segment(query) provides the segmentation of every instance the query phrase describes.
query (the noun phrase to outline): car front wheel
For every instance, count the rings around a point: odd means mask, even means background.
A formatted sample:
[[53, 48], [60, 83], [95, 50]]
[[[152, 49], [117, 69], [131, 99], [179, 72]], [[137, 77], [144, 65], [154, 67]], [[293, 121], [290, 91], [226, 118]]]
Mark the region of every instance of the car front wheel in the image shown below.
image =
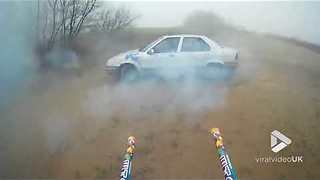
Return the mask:
[[132, 82], [138, 79], [139, 75], [139, 74], [136, 67], [133, 65], [129, 64], [125, 64], [121, 66], [120, 67], [120, 72], [119, 70], [120, 76], [120, 81], [123, 82]]

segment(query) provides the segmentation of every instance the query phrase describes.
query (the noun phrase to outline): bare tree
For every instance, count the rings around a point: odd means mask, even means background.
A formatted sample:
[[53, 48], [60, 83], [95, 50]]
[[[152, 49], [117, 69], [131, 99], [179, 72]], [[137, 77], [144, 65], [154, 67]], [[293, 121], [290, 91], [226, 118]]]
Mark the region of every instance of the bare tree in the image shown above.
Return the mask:
[[42, 34], [40, 35], [42, 44], [46, 46], [48, 49], [52, 48], [57, 40], [61, 40], [64, 42], [74, 39], [80, 32], [87, 18], [91, 14], [97, 9], [98, 5], [96, 0], [48, 0], [44, 2], [43, 1], [40, 12], [42, 19], [40, 23], [41, 24]]
[[[82, 26], [89, 14], [95, 10], [96, 4], [96, 0], [78, 1], [80, 0], [71, 0], [71, 13], [70, 20], [67, 19], [69, 23], [69, 25], [67, 28], [68, 34], [68, 38], [71, 39], [77, 36], [81, 30]], [[67, 0], [63, 0], [65, 1]]]
[[58, 42], [65, 45], [78, 36], [81, 31], [86, 30], [97, 29], [103, 32], [111, 32], [123, 29], [131, 25], [138, 16], [134, 15], [130, 10], [124, 7], [115, 8], [108, 5], [102, 6], [103, 2], [95, 0], [50, 0], [42, 1], [38, 0], [38, 24], [37, 22], [38, 29], [39, 51], [46, 52], [50, 51]]
[[133, 14], [130, 10], [124, 7], [121, 7], [117, 9], [112, 9], [110, 8], [103, 11], [97, 14], [96, 21], [95, 25], [97, 29], [103, 32], [110, 32], [120, 30], [125, 28], [131, 25], [138, 17], [138, 16]]

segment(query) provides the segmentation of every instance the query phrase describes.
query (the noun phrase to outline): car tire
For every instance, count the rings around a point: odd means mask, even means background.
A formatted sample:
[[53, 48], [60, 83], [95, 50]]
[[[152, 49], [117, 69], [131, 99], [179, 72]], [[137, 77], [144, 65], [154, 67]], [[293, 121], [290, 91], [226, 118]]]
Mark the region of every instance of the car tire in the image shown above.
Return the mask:
[[133, 82], [137, 80], [139, 76], [139, 74], [136, 67], [134, 65], [130, 64], [125, 64], [120, 66], [119, 74], [120, 78], [119, 76], [121, 82]]
[[219, 72], [223, 70], [224, 68], [223, 64], [215, 63], [210, 63], [208, 64], [207, 65], [207, 69], [210, 71]]
[[208, 65], [207, 63], [206, 69], [207, 67], [206, 74], [205, 72], [207, 78], [212, 79], [212, 78], [215, 79], [219, 79], [223, 76], [225, 72], [225, 68], [223, 64], [215, 63], [209, 63]]

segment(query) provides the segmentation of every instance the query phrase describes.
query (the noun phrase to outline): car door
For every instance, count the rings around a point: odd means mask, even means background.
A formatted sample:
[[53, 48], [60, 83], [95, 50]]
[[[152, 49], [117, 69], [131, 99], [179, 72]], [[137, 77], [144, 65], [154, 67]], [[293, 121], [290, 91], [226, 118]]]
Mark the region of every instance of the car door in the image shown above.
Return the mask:
[[200, 68], [206, 66], [208, 61], [214, 57], [213, 51], [211, 51], [211, 48], [207, 42], [200, 37], [184, 37], [182, 43], [181, 49], [179, 53], [180, 58], [182, 59], [183, 63], [186, 68]]
[[147, 55], [141, 60], [142, 67], [146, 69], [151, 69], [156, 70], [163, 69], [167, 69], [173, 66], [175, 66], [176, 62], [177, 52], [181, 37], [168, 37], [163, 39], [157, 43], [147, 51]]

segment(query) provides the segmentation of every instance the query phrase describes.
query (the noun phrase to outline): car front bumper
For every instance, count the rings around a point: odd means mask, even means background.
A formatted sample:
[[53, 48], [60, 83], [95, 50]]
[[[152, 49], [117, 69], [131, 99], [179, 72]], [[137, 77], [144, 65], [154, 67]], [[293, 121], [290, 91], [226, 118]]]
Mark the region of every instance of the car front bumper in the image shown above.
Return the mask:
[[105, 66], [104, 69], [107, 74], [113, 74], [119, 71], [117, 70], [120, 69], [116, 66]]

